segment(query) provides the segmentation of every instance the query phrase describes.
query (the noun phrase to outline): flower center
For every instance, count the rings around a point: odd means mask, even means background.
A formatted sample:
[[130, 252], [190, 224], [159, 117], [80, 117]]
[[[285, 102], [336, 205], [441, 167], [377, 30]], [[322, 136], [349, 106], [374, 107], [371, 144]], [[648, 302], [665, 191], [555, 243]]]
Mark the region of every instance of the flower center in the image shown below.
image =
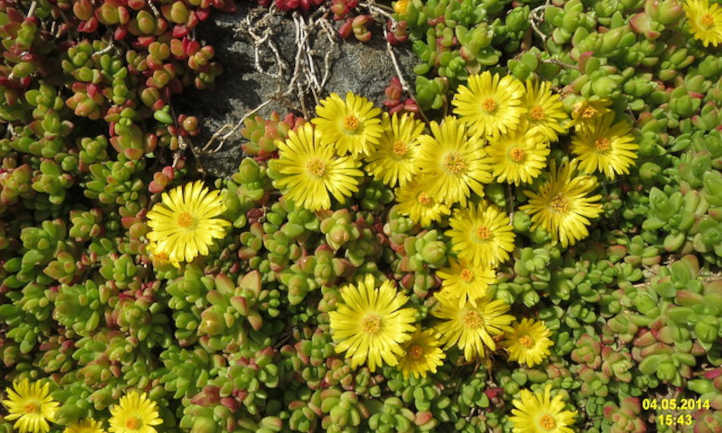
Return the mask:
[[546, 414], [541, 417], [540, 421], [541, 427], [548, 431], [552, 430], [556, 427], [556, 423], [553, 417], [547, 414]]
[[177, 219], [177, 224], [182, 227], [184, 228], [188, 228], [192, 226], [194, 222], [194, 219], [192, 215], [188, 212], [181, 212]]
[[533, 120], [537, 120], [538, 121], [544, 119], [545, 116], [543, 108], [540, 106], [534, 106], [530, 111], [529, 115]]
[[487, 240], [491, 238], [492, 234], [491, 230], [488, 227], [484, 226], [480, 226], [477, 230], [477, 236], [478, 236], [480, 240]]
[[470, 270], [465, 268], [460, 272], [460, 277], [463, 281], [467, 282], [471, 282], [474, 278], [473, 272]]
[[465, 313], [463, 318], [464, 324], [467, 328], [475, 329], [479, 329], [483, 327], [484, 322], [480, 315], [476, 311], [470, 310]]
[[594, 145], [596, 149], [600, 152], [605, 152], [609, 150], [610, 148], [610, 140], [607, 138], [602, 137], [604, 138], [599, 138], [595, 140]]
[[560, 195], [558, 195], [551, 200], [551, 206], [556, 212], [561, 213], [567, 213], [569, 210], [569, 203], [567, 199]]
[[534, 343], [533, 339], [529, 336], [525, 335], [519, 338], [519, 343], [523, 346], [527, 348], [529, 348], [533, 347]]
[[37, 403], [33, 402], [31, 403], [27, 403], [23, 408], [25, 413], [28, 414], [32, 414], [39, 413], [40, 406]]
[[361, 324], [362, 330], [368, 334], [372, 335], [376, 335], [380, 332], [382, 323], [381, 319], [378, 315], [374, 314], [368, 314], [361, 320]]
[[424, 353], [423, 347], [419, 345], [414, 345], [409, 349], [408, 353], [411, 358], [415, 360], [418, 360], [422, 358]]
[[491, 113], [495, 111], [497, 107], [497, 105], [493, 98], [486, 98], [482, 103], [482, 108], [489, 113]]
[[398, 156], [403, 156], [407, 153], [408, 149], [406, 143], [400, 140], [398, 140], [393, 143], [393, 153]]
[[459, 175], [465, 172], [467, 167], [465, 162], [462, 157], [458, 152], [454, 152], [447, 155], [445, 163], [445, 167], [447, 171], [455, 175]]
[[345, 117], [344, 122], [344, 127], [347, 131], [354, 132], [357, 130], [360, 124], [359, 120], [356, 116], [352, 115], [350, 115]]
[[706, 27], [711, 27], [714, 23], [714, 19], [712, 15], [710, 14], [704, 14], [701, 19], [701, 23]]
[[517, 163], [522, 163], [525, 157], [525, 152], [523, 149], [519, 148], [513, 148], [510, 152], [510, 156], [513, 161]]
[[581, 117], [587, 119], [594, 117], [597, 113], [597, 110], [592, 107], [586, 107], [583, 111]]
[[141, 420], [137, 417], [130, 417], [126, 420], [125, 424], [126, 428], [133, 430], [137, 430], [141, 425]]
[[326, 170], [326, 164], [319, 159], [312, 159], [307, 163], [307, 167], [311, 174], [315, 176], [320, 178], [325, 174]]
[[433, 204], [433, 200], [429, 195], [424, 192], [422, 192], [417, 196], [417, 201], [422, 205], [427, 207], [432, 205]]

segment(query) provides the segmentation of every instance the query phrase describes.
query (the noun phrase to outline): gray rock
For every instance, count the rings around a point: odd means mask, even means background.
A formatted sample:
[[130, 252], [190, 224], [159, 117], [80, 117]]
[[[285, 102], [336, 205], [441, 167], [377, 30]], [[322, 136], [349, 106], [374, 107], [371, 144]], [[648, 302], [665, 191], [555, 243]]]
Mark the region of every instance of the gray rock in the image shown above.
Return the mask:
[[[293, 76], [297, 52], [296, 36], [297, 30], [291, 13], [278, 12], [267, 16], [268, 8], [255, 6], [255, 2], [241, 2], [237, 12], [231, 14], [217, 13], [198, 27], [197, 39], [214, 46], [217, 61], [223, 65], [224, 73], [217, 78], [214, 89], [188, 92], [175, 101], [177, 111], [198, 116], [202, 133], [192, 139], [198, 161], [208, 175], [222, 177], [234, 173], [242, 157], [240, 128], [226, 140], [216, 153], [208, 153], [200, 150], [215, 132], [225, 124], [236, 125], [249, 111], [270, 100], [258, 113], [265, 117], [275, 110], [282, 115], [290, 113], [314, 115], [315, 99], [309, 85], [304, 88], [300, 98], [298, 88], [287, 91]], [[323, 77], [327, 52], [329, 69], [326, 82], [317, 96], [320, 100], [334, 91], [343, 97], [348, 90], [366, 97], [380, 107], [385, 97], [383, 92], [396, 72], [391, 59], [387, 52], [381, 24], [370, 26], [374, 38], [367, 43], [358, 42], [353, 36], [343, 41], [335, 33], [340, 23], [334, 23], [333, 33], [328, 33], [319, 25], [308, 31], [308, 42], [319, 82]], [[400, 69], [408, 83], [414, 75], [412, 69], [417, 61], [407, 44], [393, 47]], [[260, 44], [257, 66], [253, 38], [248, 30], [255, 23], [255, 34], [261, 38], [265, 29], [270, 29], [269, 41], [276, 49], [285, 66], [279, 71], [277, 58], [267, 42]], [[309, 22], [314, 18], [306, 15], [304, 19]], [[308, 75], [302, 75], [300, 80], [304, 82]], [[220, 143], [215, 140], [211, 150]], [[309, 63], [304, 58], [301, 67]]]

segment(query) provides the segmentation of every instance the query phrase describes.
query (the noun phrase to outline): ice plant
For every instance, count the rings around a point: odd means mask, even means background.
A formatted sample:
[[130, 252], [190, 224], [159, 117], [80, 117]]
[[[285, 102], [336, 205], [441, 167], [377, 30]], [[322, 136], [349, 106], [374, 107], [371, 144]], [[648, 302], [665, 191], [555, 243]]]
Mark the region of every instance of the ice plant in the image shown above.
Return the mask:
[[481, 202], [474, 206], [456, 210], [450, 220], [450, 229], [444, 233], [451, 238], [452, 249], [459, 258], [471, 265], [492, 267], [505, 261], [514, 247], [514, 240], [515, 236], [508, 216], [496, 207], [485, 202]]
[[498, 182], [508, 182], [517, 185], [521, 183], [529, 183], [540, 174], [546, 166], [546, 158], [550, 151], [548, 140], [541, 132], [540, 128], [532, 128], [524, 121], [517, 130], [490, 140], [490, 145], [486, 148], [492, 168], [493, 174]]
[[637, 158], [636, 150], [640, 147], [634, 141], [634, 137], [630, 136], [631, 125], [625, 121], [614, 123], [614, 113], [608, 113], [603, 116], [598, 117], [585, 128], [575, 134], [572, 140], [571, 151], [578, 156], [580, 169], [588, 174], [597, 171], [604, 173], [610, 179], [614, 179], [617, 174], [629, 174], [629, 169]]
[[146, 393], [139, 394], [137, 391], [133, 390], [121, 398], [118, 403], [110, 408], [111, 416], [109, 420], [109, 431], [112, 433], [156, 433], [154, 426], [162, 424], [163, 420], [159, 417], [156, 403], [148, 398]]
[[11, 421], [15, 420], [14, 427], [22, 433], [47, 433], [50, 429], [49, 422], [54, 422], [54, 418], [59, 404], [49, 396], [49, 382], [45, 381], [43, 383], [37, 382], [31, 383], [25, 378], [21, 380], [13, 382], [12, 388], [6, 388], [8, 399], [2, 401], [3, 405], [7, 408], [8, 414], [4, 416], [5, 420]]
[[422, 330], [418, 329], [407, 343], [403, 347], [405, 354], [399, 359], [398, 368], [406, 378], [411, 375], [415, 377], [425, 377], [429, 372], [435, 373], [438, 367], [442, 365], [445, 354], [439, 347], [439, 342], [435, 335], [435, 331], [432, 329]]
[[63, 431], [63, 433], [105, 433], [105, 431], [103, 430], [101, 422], [90, 418], [88, 418], [75, 422], [67, 426]]
[[569, 426], [573, 424], [576, 412], [564, 410], [564, 404], [562, 396], [558, 394], [552, 398], [551, 395], [551, 384], [547, 384], [544, 390], [543, 394], [535, 393], [525, 389], [520, 391], [520, 398], [514, 400], [511, 419], [514, 433], [573, 433], [573, 431]]
[[707, 0], [687, 0], [684, 4], [684, 11], [689, 23], [690, 29], [695, 39], [701, 40], [704, 47], [711, 45], [715, 47], [722, 42], [722, 8], [716, 3], [711, 3]]
[[538, 191], [523, 191], [529, 198], [529, 203], [521, 206], [522, 210], [530, 214], [534, 227], [542, 227], [559, 241], [563, 247], [574, 244], [588, 235], [588, 227], [591, 218], [595, 218], [603, 211], [600, 203], [601, 195], [589, 195], [597, 186], [595, 178], [585, 175], [575, 175], [577, 161], [561, 164], [557, 169], [556, 162], [551, 163], [549, 179], [539, 187]]
[[547, 329], [543, 322], [536, 322], [527, 318], [523, 318], [519, 323], [512, 327], [512, 331], [506, 334], [503, 345], [509, 354], [509, 359], [531, 367], [541, 363], [550, 353], [549, 349], [554, 343], [548, 338], [551, 334], [551, 330]]
[[360, 164], [348, 156], [336, 156], [331, 145], [323, 143], [320, 139], [320, 131], [307, 123], [294, 131], [290, 131], [287, 139], [283, 142], [278, 142], [279, 158], [269, 161], [269, 167], [278, 171], [282, 177], [275, 182], [286, 196], [301, 206], [313, 211], [321, 209], [327, 209], [331, 207], [330, 195], [343, 204], [346, 198], [358, 189], [358, 178], [363, 176], [363, 172], [357, 168]]
[[526, 89], [524, 101], [527, 112], [525, 118], [528, 122], [530, 127], [536, 127], [542, 135], [551, 141], [556, 141], [559, 134], [563, 134], [567, 132], [569, 118], [564, 110], [560, 96], [551, 92], [551, 82], [528, 79], [526, 83]]
[[404, 355], [402, 344], [411, 338], [411, 334], [415, 329], [413, 325], [415, 310], [411, 308], [402, 308], [408, 298], [395, 290], [393, 282], [386, 280], [377, 288], [373, 275], [368, 274], [356, 285], [347, 285], [341, 289], [342, 302], [336, 310], [329, 313], [331, 331], [337, 353], [346, 352], [345, 357], [350, 359], [352, 369], [366, 362], [372, 372], [385, 363], [391, 366], [397, 365], [400, 357]]
[[382, 120], [383, 134], [376, 149], [367, 158], [366, 170], [377, 179], [392, 187], [398, 185], [403, 187], [407, 182], [411, 180], [416, 170], [416, 158], [419, 148], [418, 138], [424, 130], [423, 122], [416, 120], [409, 112], [400, 116], [396, 113], [390, 116], [385, 112]]
[[495, 281], [495, 272], [490, 266], [472, 266], [462, 261], [450, 259], [450, 267], [438, 270], [436, 274], [442, 281], [442, 289], [439, 295], [450, 298], [457, 299], [461, 305], [470, 302], [476, 305], [476, 301], [486, 296], [488, 285]]
[[368, 155], [373, 151], [378, 143], [383, 131], [381, 121], [378, 117], [382, 111], [365, 98], [348, 92], [344, 101], [335, 93], [322, 100], [316, 108], [317, 117], [311, 120], [320, 132], [323, 143], [332, 145], [338, 155], [343, 155], [349, 152], [354, 156], [361, 154]]
[[492, 75], [488, 70], [483, 73], [469, 76], [467, 85], [460, 85], [453, 99], [454, 111], [463, 121], [468, 123], [471, 134], [485, 138], [505, 133], [516, 128], [521, 117], [526, 111], [523, 98], [525, 94], [524, 85], [511, 75], [501, 77], [497, 74]]
[[422, 173], [429, 181], [427, 192], [449, 204], [459, 202], [464, 207], [471, 191], [483, 197], [483, 183], [491, 182], [492, 178], [485, 152], [482, 147], [481, 139], [467, 136], [465, 124], [452, 116], [447, 116], [440, 125], [435, 121], [430, 122], [431, 135], [422, 135], [418, 138], [421, 143], [421, 148], [417, 163]]
[[402, 214], [410, 217], [415, 223], [419, 224], [423, 227], [428, 227], [433, 221], [438, 221], [444, 216], [449, 214], [449, 207], [440, 201], [438, 197], [433, 195], [428, 192], [428, 184], [431, 182], [423, 176], [421, 178], [409, 183], [403, 187], [397, 189], [396, 196], [398, 209]]
[[485, 347], [492, 351], [496, 350], [496, 344], [493, 338], [511, 330], [509, 324], [514, 320], [513, 316], [505, 314], [509, 309], [509, 305], [500, 300], [491, 300], [487, 298], [477, 301], [476, 305], [469, 303], [461, 307], [458, 301], [440, 296], [436, 296], [437, 304], [432, 313], [435, 317], [444, 320], [435, 326], [439, 340], [446, 349], [456, 346], [464, 352], [464, 356], [467, 361], [484, 357]]
[[199, 255], [207, 255], [214, 238], [224, 237], [226, 227], [231, 226], [228, 221], [216, 217], [224, 212], [225, 206], [220, 196], [220, 191], [210, 191], [204, 187], [202, 181], [196, 181], [175, 188], [168, 193], [163, 193], [161, 202], [154, 205], [147, 215], [148, 226], [152, 229], [146, 236], [153, 245], [153, 252], [157, 254], [164, 254], [171, 263], [189, 262]]
[[609, 107], [611, 103], [610, 99], [603, 98], [593, 100], [585, 99], [576, 103], [572, 109], [570, 125], [574, 126], [576, 133], [584, 129], [596, 119], [613, 111]]

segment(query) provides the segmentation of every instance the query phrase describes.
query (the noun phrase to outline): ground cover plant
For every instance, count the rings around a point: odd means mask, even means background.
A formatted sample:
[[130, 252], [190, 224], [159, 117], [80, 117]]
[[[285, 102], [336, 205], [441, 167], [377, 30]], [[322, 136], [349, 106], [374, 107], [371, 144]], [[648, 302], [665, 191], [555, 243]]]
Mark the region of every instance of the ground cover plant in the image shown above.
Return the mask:
[[347, 0], [266, 0], [253, 5], [297, 24], [305, 16], [347, 46], [381, 40], [384, 47], [409, 46], [418, 59], [412, 76], [404, 76], [395, 59], [383, 105], [343, 90], [316, 95], [311, 113], [247, 113], [239, 127], [243, 154], [232, 177], [213, 178], [198, 169], [200, 119], [176, 111], [189, 90], [212, 91], [225, 61], [195, 35], [201, 25], [239, 6], [230, 0], [0, 0], [1, 63], [0, 138], [0, 433], [80, 433], [465, 432], [562, 433], [721, 432], [722, 421], [722, 8], [711, 0], [591, 0], [587, 1], [403, 0], [388, 3]]

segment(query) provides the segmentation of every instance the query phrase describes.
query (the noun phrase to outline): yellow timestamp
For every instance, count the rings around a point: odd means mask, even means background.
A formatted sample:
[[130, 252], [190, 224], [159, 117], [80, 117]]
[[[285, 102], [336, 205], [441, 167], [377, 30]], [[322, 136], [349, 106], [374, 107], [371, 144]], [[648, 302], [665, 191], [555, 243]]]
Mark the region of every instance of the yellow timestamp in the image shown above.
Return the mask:
[[665, 410], [688, 411], [692, 411], [704, 409], [709, 409], [711, 405], [709, 400], [695, 399], [690, 398], [688, 399], [677, 399], [673, 398], [669, 399], [664, 398], [660, 399], [643, 399], [642, 404], [642, 410]]
[[694, 420], [690, 414], [677, 415], [677, 416], [670, 414], [657, 414], [656, 419], [657, 424], [661, 426], [668, 426], [685, 425], [687, 426], [692, 425]]

